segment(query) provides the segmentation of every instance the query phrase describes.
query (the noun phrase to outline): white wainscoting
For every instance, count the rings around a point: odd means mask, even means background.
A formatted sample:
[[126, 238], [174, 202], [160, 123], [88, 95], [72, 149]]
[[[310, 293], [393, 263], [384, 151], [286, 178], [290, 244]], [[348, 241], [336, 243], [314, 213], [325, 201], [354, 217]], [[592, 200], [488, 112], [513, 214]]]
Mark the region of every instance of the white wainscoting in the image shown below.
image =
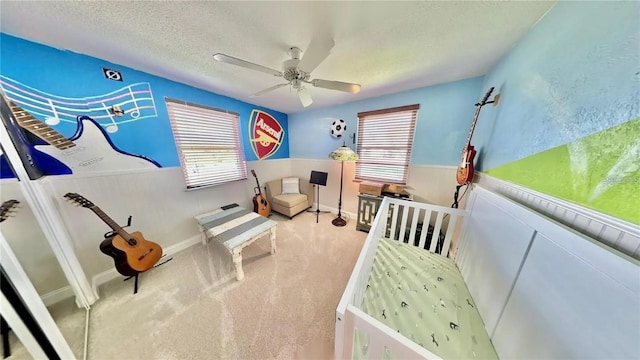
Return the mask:
[[474, 190], [470, 195], [468, 211], [472, 213], [465, 218], [464, 232], [456, 258], [457, 264], [484, 322], [487, 332], [490, 336], [494, 330], [520, 270], [521, 260], [525, 257], [536, 230], [526, 223], [525, 218], [530, 211], [514, 206], [510, 200], [496, 196], [487, 196], [478, 201], [480, 190]]
[[[70, 175], [50, 177], [45, 180], [50, 194], [56, 202], [59, 211], [72, 238], [76, 253], [88, 278], [92, 278], [97, 275], [113, 268], [113, 260], [99, 251], [99, 244], [103, 239], [102, 235], [111, 230], [91, 210], [75, 206], [65, 201], [63, 195], [69, 192], [78, 193], [95, 204], [120, 225], [125, 225], [129, 215], [132, 215], [132, 226], [125, 230], [142, 232], [146, 239], [156, 242], [166, 249], [198, 235], [198, 230], [193, 216], [230, 203], [237, 203], [241, 206], [251, 209], [256, 183], [249, 170], [249, 179], [217, 186], [190, 191], [186, 191], [181, 168], [173, 167], [123, 173], [108, 173], [78, 176]], [[262, 183], [289, 172], [289, 159], [249, 162], [248, 169], [254, 169]]]
[[[63, 195], [68, 192], [78, 193], [97, 205], [118, 223], [124, 225], [129, 215], [133, 216], [131, 231], [141, 231], [148, 240], [157, 242], [166, 249], [189, 240], [198, 235], [193, 216], [232, 202], [251, 209], [256, 182], [249, 172], [248, 180], [186, 192], [181, 167], [168, 168], [92, 174], [53, 176], [41, 179], [47, 192], [55, 202], [69, 232], [78, 258], [87, 277], [94, 280], [94, 286], [114, 275], [112, 259], [100, 252], [98, 247], [103, 234], [110, 230], [91, 210], [73, 206], [64, 200]], [[68, 284], [49, 246], [34, 245], [34, 238], [47, 242], [26, 204], [15, 217], [3, 224], [3, 231], [41, 295], [50, 304], [69, 295]], [[340, 184], [340, 162], [332, 160], [302, 159], [278, 159], [248, 162], [248, 169], [254, 169], [262, 185], [269, 181], [286, 176], [297, 176], [308, 179], [312, 170], [329, 172], [327, 187], [320, 188], [320, 208], [337, 214]], [[455, 167], [414, 165], [410, 167], [409, 190], [417, 200], [437, 205], [450, 206], [455, 188]], [[354, 177], [355, 163], [346, 161], [344, 169], [342, 212], [355, 221], [359, 183], [353, 181]], [[23, 199], [16, 180], [6, 179], [1, 181], [3, 201], [12, 198]], [[324, 213], [319, 220], [330, 221], [334, 215]]]
[[640, 226], [609, 216], [567, 201], [563, 200], [481, 173], [476, 173], [476, 182], [483, 187], [509, 198], [569, 227], [619, 251], [640, 260]]
[[532, 359], [639, 359], [640, 353], [637, 340], [640, 336], [640, 302], [639, 261], [628, 256], [501, 195], [476, 186], [470, 195], [467, 219], [456, 260], [500, 359], [515, 359], [525, 357]]
[[[455, 176], [457, 167], [449, 166], [411, 165], [409, 169], [408, 190], [414, 196], [414, 200], [431, 204], [450, 207], [453, 200], [456, 183]], [[332, 210], [337, 209], [338, 205], [340, 186], [340, 162], [335, 160], [299, 159], [291, 159], [291, 175], [308, 179], [312, 170], [328, 172], [327, 186], [320, 189], [320, 198], [321, 210]], [[342, 200], [342, 211], [351, 214], [356, 214], [358, 206], [358, 194], [359, 182], [354, 182], [355, 172], [355, 162], [344, 162], [344, 176]], [[463, 203], [459, 206], [463, 208]]]
[[[133, 215], [132, 231], [139, 230], [150, 240], [158, 242], [167, 250], [174, 249], [198, 236], [197, 227], [193, 222], [193, 215], [233, 202], [251, 208], [256, 181], [249, 172], [249, 178], [244, 181], [193, 191], [186, 191], [180, 167], [149, 170], [93, 174], [52, 176], [42, 179], [48, 194], [54, 199], [72, 239], [76, 253], [86, 275], [90, 279], [113, 268], [113, 261], [97, 249], [103, 234], [110, 229], [88, 209], [78, 208], [64, 201], [62, 196], [67, 192], [79, 193], [100, 207], [117, 222], [124, 225], [129, 215]], [[66, 278], [23, 196], [16, 179], [2, 179], [0, 183], [2, 201], [13, 199], [21, 201], [21, 207], [14, 217], [2, 223], [2, 231], [46, 305], [50, 305], [73, 295]], [[290, 159], [249, 162], [247, 168], [255, 170], [262, 184], [290, 172]]]

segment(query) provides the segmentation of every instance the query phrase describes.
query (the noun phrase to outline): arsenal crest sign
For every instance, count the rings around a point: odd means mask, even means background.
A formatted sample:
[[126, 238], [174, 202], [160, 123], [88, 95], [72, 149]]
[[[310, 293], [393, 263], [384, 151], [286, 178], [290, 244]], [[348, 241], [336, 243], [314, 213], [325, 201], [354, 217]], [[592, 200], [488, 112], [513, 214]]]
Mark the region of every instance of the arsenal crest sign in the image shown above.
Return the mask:
[[250, 143], [253, 150], [258, 159], [261, 160], [270, 157], [279, 149], [285, 134], [284, 130], [277, 120], [267, 113], [259, 110], [253, 110], [250, 117], [249, 124], [249, 133]]

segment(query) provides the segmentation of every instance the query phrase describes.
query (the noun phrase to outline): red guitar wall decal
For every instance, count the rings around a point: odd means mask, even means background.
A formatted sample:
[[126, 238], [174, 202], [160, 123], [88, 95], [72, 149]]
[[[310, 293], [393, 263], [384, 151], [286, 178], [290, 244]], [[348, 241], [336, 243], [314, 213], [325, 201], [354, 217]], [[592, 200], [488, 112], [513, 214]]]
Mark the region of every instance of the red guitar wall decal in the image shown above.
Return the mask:
[[474, 172], [474, 168], [473, 163], [476, 152], [474, 147], [471, 143], [471, 139], [473, 135], [481, 108], [487, 104], [494, 103], [496, 106], [499, 99], [499, 94], [495, 96], [493, 101], [487, 101], [494, 89], [492, 86], [485, 95], [481, 102], [475, 104], [476, 106], [476, 110], [469, 135], [468, 136], [467, 141], [462, 153], [462, 159], [457, 171], [456, 177], [458, 184], [463, 185], [469, 183], [473, 180]]

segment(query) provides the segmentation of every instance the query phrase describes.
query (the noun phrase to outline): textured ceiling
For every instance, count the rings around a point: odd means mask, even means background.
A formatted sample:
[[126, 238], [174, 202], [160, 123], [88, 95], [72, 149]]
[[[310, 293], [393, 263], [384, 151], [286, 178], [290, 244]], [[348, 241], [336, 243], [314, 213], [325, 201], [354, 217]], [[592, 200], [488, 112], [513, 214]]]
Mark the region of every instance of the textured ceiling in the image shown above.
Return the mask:
[[285, 2], [81, 2], [77, 1], [35, 2], [2, 1], [0, 3], [0, 28], [2, 32], [55, 47], [93, 56], [197, 87], [287, 113], [305, 111], [296, 94], [284, 87], [257, 98], [248, 98], [250, 94], [282, 82], [282, 78], [214, 61], [212, 55], [219, 52], [279, 70], [283, 61], [289, 59], [288, 48], [296, 46], [304, 50], [314, 35], [331, 35], [336, 45], [327, 59], [311, 73], [311, 77], [362, 84], [361, 92], [355, 95], [338, 91], [309, 87], [314, 103], [309, 109], [352, 101], [485, 74], [510, 48], [555, 2], [523, 2]]

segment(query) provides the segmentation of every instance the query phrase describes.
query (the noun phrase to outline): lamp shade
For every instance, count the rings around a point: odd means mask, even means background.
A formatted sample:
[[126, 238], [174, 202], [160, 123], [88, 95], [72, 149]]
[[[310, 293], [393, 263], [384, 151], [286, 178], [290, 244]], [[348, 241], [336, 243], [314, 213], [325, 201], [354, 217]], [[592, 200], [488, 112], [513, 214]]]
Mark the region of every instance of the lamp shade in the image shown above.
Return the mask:
[[344, 145], [340, 147], [329, 154], [329, 158], [334, 160], [343, 161], [354, 161], [359, 159], [359, 158], [358, 154], [353, 151], [352, 149], [347, 146], [343, 144]]

